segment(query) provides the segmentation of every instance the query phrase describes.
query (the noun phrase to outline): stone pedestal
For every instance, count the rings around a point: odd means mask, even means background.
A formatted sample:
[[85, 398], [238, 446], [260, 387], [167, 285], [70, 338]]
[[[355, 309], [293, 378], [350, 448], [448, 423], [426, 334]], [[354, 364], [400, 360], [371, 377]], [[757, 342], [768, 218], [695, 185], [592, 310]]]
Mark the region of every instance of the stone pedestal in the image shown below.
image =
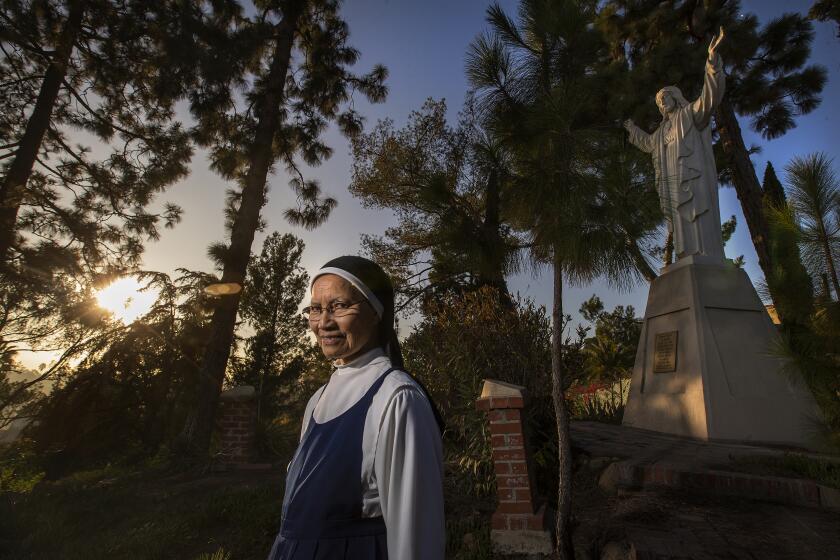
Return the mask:
[[522, 419], [522, 410], [524, 406], [524, 387], [493, 380], [485, 380], [481, 396], [476, 403], [477, 409], [488, 411], [490, 423], [491, 442], [499, 505], [491, 520], [491, 541], [494, 551], [501, 554], [548, 554], [552, 552], [553, 544], [550, 528], [553, 524], [545, 503], [537, 498], [534, 493], [533, 470], [530, 465]]
[[817, 408], [809, 391], [802, 380], [781, 371], [781, 361], [773, 355], [776, 330], [746, 273], [727, 261], [689, 257], [667, 267], [651, 286], [623, 424], [630, 426], [707, 440], [773, 443], [809, 448], [814, 446], [812, 435], [817, 425]]

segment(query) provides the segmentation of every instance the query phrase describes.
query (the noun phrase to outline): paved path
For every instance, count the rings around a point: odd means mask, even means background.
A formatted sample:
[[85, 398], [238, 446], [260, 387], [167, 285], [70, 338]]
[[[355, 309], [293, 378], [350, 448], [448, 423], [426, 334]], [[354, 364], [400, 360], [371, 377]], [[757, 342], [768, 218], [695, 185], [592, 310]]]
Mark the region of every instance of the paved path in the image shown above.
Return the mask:
[[[782, 457], [786, 451], [797, 450], [775, 447], [719, 442], [710, 442], [664, 434], [625, 426], [584, 421], [573, 421], [571, 427], [573, 444], [593, 457], [616, 457], [642, 464], [655, 464], [660, 462], [692, 468], [719, 467], [738, 457], [753, 456]], [[804, 454], [832, 461], [840, 461], [840, 457], [810, 453]]]
[[628, 541], [636, 547], [638, 560], [690, 559], [695, 560], [720, 559], [757, 560], [840, 560], [840, 515], [822, 510], [779, 505], [732, 498], [707, 498], [669, 493], [642, 493], [626, 495], [618, 499], [611, 522], [622, 527]]
[[[597, 478], [597, 471], [594, 479], [578, 485], [575, 496], [582, 525], [592, 533], [612, 533], [612, 539], [625, 540], [635, 545], [638, 560], [698, 560], [719, 559], [742, 560], [840, 560], [840, 512], [820, 508], [771, 503], [727, 495], [688, 492], [665, 485], [646, 487], [640, 491], [619, 490], [619, 495], [603, 501], [603, 494], [594, 482]], [[572, 422], [572, 443], [591, 457], [611, 457], [621, 459], [620, 464], [656, 472], [660, 466], [694, 472], [707, 472], [722, 468], [734, 458], [748, 456], [782, 456], [785, 449], [694, 440], [614, 425], [591, 422]], [[840, 458], [819, 456], [830, 460]]]

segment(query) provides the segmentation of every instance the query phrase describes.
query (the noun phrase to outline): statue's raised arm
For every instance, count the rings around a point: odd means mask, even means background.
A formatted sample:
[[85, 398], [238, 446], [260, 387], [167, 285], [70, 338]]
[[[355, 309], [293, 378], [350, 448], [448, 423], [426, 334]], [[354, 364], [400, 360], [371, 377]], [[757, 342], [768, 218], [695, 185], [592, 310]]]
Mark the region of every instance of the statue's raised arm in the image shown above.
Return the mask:
[[713, 62], [717, 53], [717, 49], [720, 44], [723, 40], [725, 36], [724, 28], [721, 25], [719, 32], [720, 33], [713, 38], [708, 48], [708, 58], [709, 62]]
[[695, 123], [699, 129], [704, 129], [708, 126], [711, 116], [720, 103], [725, 91], [725, 75], [721, 58], [717, 51], [726, 34], [721, 26], [719, 34], [714, 37], [709, 44], [706, 64], [703, 90], [700, 96], [692, 105]]

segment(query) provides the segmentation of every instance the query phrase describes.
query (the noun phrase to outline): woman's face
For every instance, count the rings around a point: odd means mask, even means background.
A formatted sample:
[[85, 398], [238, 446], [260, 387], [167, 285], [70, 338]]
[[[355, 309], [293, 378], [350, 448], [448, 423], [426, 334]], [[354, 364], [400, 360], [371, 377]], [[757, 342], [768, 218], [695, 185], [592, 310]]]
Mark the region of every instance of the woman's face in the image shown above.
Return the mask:
[[[310, 306], [318, 306], [323, 310], [317, 320], [310, 319], [309, 324], [325, 357], [340, 364], [345, 363], [376, 346], [379, 319], [374, 310], [364, 297], [345, 279], [333, 274], [324, 274], [314, 281]], [[336, 316], [332, 313], [327, 312], [328, 307], [334, 303], [355, 304], [341, 311], [342, 316]]]

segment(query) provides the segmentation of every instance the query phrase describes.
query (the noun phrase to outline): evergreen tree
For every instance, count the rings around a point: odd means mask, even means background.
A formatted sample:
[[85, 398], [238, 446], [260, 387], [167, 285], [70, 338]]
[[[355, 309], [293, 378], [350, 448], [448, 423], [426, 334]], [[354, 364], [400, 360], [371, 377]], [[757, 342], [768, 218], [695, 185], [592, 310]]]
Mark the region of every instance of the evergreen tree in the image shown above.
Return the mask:
[[[511, 154], [511, 167], [514, 174], [512, 224], [528, 233], [534, 265], [549, 265], [553, 271], [552, 350], [552, 392], [558, 440], [559, 475], [557, 517], [557, 554], [563, 559], [573, 558], [570, 521], [572, 461], [568, 411], [563, 393], [570, 375], [563, 355], [564, 319], [562, 299], [564, 284], [585, 282], [602, 274], [617, 285], [629, 285], [639, 273], [631, 246], [646, 229], [628, 230], [618, 227], [627, 220], [616, 219], [617, 199], [604, 185], [612, 173], [603, 163], [614, 158], [624, 166], [617, 175], [626, 189], [636, 176], [615, 147], [617, 134], [610, 135], [611, 111], [605, 111], [607, 96], [604, 86], [606, 47], [593, 24], [597, 2], [522, 0], [516, 22], [496, 4], [487, 9], [491, 32], [474, 40], [467, 55], [467, 72], [480, 107], [487, 113], [488, 127]], [[652, 227], [662, 221], [660, 212]]]
[[109, 336], [101, 336], [88, 346], [82, 360], [67, 372], [66, 377], [43, 402], [37, 414], [38, 421], [28, 429], [39, 455], [44, 458], [51, 475], [59, 475], [67, 469], [99, 464], [118, 458], [149, 456], [173, 440], [194, 397], [192, 390], [199, 375], [199, 360], [209, 328], [210, 300], [203, 289], [214, 279], [208, 275], [180, 269], [180, 277], [173, 280], [163, 273], [145, 272], [137, 274], [142, 282], [159, 293], [156, 302], [144, 317], [127, 325], [111, 320]]
[[840, 39], [840, 1], [836, 0], [817, 0], [810, 9], [808, 15], [812, 19], [823, 21], [833, 20], [837, 26], [837, 35]]
[[635, 309], [631, 306], [618, 306], [611, 312], [604, 311], [602, 301], [594, 295], [590, 299], [582, 304], [580, 311], [583, 318], [594, 324], [595, 329], [594, 336], [586, 338], [583, 348], [586, 361], [586, 367], [589, 377], [612, 384], [631, 375], [641, 332], [642, 321], [635, 316]]
[[[0, 189], [0, 269], [14, 280], [31, 265], [30, 261], [46, 251], [67, 255], [87, 268], [122, 267], [137, 264], [145, 238], [157, 238], [160, 222], [169, 227], [179, 220], [180, 208], [165, 204], [162, 212], [150, 213], [146, 208], [156, 194], [186, 175], [191, 149], [186, 132], [172, 120], [174, 103], [181, 94], [178, 82], [157, 68], [165, 65], [166, 47], [159, 40], [171, 15], [167, 5], [149, 6], [147, 2], [124, 0], [10, 0], [0, 5], [0, 89], [0, 155], [10, 163], [3, 168]], [[93, 137], [97, 143], [87, 148], [76, 144], [73, 138], [79, 131]], [[108, 154], [97, 161], [93, 152]], [[49, 259], [39, 259], [43, 268]]]
[[806, 325], [814, 308], [813, 283], [801, 259], [799, 244], [800, 236], [794, 215], [788, 203], [784, 189], [776, 174], [772, 163], [768, 162], [764, 175], [763, 186], [765, 210], [768, 220], [771, 234], [769, 248], [772, 259], [772, 275], [765, 277], [770, 292], [776, 295], [775, 302], [776, 312], [787, 329], [795, 325]]
[[[230, 242], [210, 248], [222, 269], [221, 284], [243, 287], [255, 232], [261, 227], [260, 212], [266, 201], [268, 174], [277, 163], [285, 164], [299, 207], [286, 210], [285, 217], [292, 223], [313, 229], [327, 218], [336, 200], [321, 197], [318, 183], [305, 179], [300, 164], [317, 165], [332, 153], [319, 137], [329, 122], [334, 120], [345, 135], [351, 136], [361, 130], [361, 116], [351, 107], [343, 108], [356, 90], [375, 103], [385, 98], [385, 67], [378, 66], [362, 77], [348, 70], [359, 59], [359, 52], [347, 44], [349, 29], [339, 15], [339, 0], [266, 0], [257, 3], [258, 13], [248, 18], [234, 9], [234, 25], [198, 14], [192, 16], [201, 23], [202, 36], [195, 52], [197, 86], [191, 95], [191, 110], [198, 123], [195, 136], [200, 143], [209, 147], [213, 169], [238, 186], [230, 194], [226, 216]], [[189, 451], [203, 453], [209, 448], [213, 422], [233, 340], [241, 292], [235, 291], [218, 299], [203, 360], [199, 403], [184, 426], [182, 444]]]
[[672, 0], [653, 4], [640, 0], [614, 0], [603, 5], [598, 24], [612, 46], [613, 59], [626, 64], [629, 72], [612, 87], [623, 92], [616, 101], [652, 129], [660, 119], [652, 100], [658, 88], [668, 84], [678, 84], [690, 96], [701, 84], [703, 45], [708, 43], [712, 32], [723, 26], [731, 39], [725, 43], [722, 55], [727, 68], [727, 93], [716, 113], [718, 145], [726, 166], [721, 175], [730, 179], [737, 192], [764, 277], [770, 274], [772, 262], [768, 249], [769, 231], [763, 209], [762, 190], [749, 156], [752, 150], [745, 146], [736, 114], [751, 118], [751, 127], [767, 139], [777, 138], [796, 126], [795, 117], [809, 113], [818, 106], [826, 77], [825, 68], [807, 64], [813, 38], [811, 23], [798, 14], [785, 14], [760, 27], [754, 14], [744, 14], [739, 2], [701, 2], [697, 0]]
[[365, 206], [395, 211], [400, 226], [387, 229], [385, 236], [364, 236], [363, 245], [376, 261], [382, 263], [396, 281], [396, 288], [403, 300], [401, 308], [418, 299], [424, 303], [434, 294], [439, 296], [448, 291], [492, 286], [508, 297], [505, 275], [518, 269], [518, 251], [522, 243], [512, 232], [504, 218], [509, 196], [509, 173], [503, 150], [480, 127], [470, 106], [462, 115], [458, 126], [454, 129], [446, 123], [446, 102], [427, 100], [421, 110], [412, 112], [404, 129], [395, 130], [391, 120], [382, 121], [370, 133], [357, 136], [353, 142], [354, 167], [350, 192], [361, 198]]
[[764, 198], [765, 204], [770, 204], [777, 207], [781, 206], [787, 202], [784, 189], [776, 174], [772, 163], [768, 161], [764, 173], [762, 185], [762, 190], [764, 194]]
[[123, 0], [10, 0], [0, 4], [0, 180], [0, 307], [4, 309], [0, 327], [0, 344], [5, 352], [62, 347], [62, 356], [38, 375], [36, 386], [59, 373], [68, 361], [83, 354], [86, 345], [99, 336], [94, 312], [89, 304], [90, 291], [113, 275], [138, 264], [146, 239], [157, 239], [161, 225], [171, 227], [179, 220], [181, 209], [166, 203], [157, 211], [148, 210], [155, 196], [186, 174], [192, 148], [187, 133], [173, 118], [173, 104], [183, 93], [183, 82], [166, 71], [169, 45], [161, 40], [174, 14], [170, 4]]
[[234, 382], [251, 384], [258, 389], [257, 422], [274, 412], [272, 398], [288, 366], [311, 345], [305, 338], [307, 327], [305, 320], [298, 312], [298, 306], [307, 293], [308, 276], [299, 264], [304, 247], [303, 241], [290, 234], [279, 235], [276, 231], [265, 239], [260, 256], [252, 258], [241, 303], [240, 314], [254, 334], [246, 340], [246, 357], [242, 369], [234, 375]]
[[794, 158], [786, 167], [786, 177], [789, 185], [790, 203], [800, 229], [800, 242], [804, 264], [814, 275], [828, 274], [836, 298], [840, 299], [840, 282], [838, 278], [836, 261], [840, 252], [840, 182], [832, 168], [832, 161], [825, 153], [817, 153], [807, 156]]

